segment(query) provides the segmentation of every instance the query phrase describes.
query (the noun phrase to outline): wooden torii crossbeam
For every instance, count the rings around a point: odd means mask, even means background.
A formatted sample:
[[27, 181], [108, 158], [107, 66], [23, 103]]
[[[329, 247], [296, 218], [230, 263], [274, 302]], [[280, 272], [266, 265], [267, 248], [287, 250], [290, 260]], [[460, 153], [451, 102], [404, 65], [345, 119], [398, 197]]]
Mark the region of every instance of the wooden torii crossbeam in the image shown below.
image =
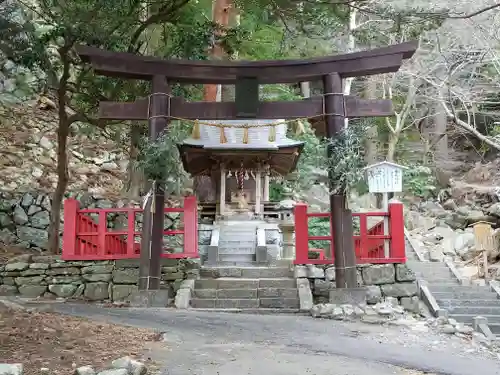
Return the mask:
[[[197, 61], [140, 56], [128, 53], [118, 53], [85, 46], [78, 47], [77, 51], [82, 60], [91, 64], [97, 74], [114, 77], [152, 81], [150, 97], [132, 102], [101, 102], [99, 112], [101, 120], [148, 120], [150, 140], [155, 140], [168, 124], [169, 119], [176, 118], [208, 120], [249, 119], [284, 119], [324, 117], [325, 128], [316, 132], [331, 138], [343, 130], [345, 117], [372, 117], [393, 115], [392, 104], [389, 100], [365, 100], [343, 95], [342, 78], [397, 72], [404, 60], [410, 58], [417, 49], [417, 42], [409, 42], [377, 49], [341, 55], [299, 60], [243, 61]], [[356, 259], [354, 251], [352, 217], [351, 212], [346, 209], [346, 195], [332, 194], [330, 200], [335, 255], [336, 285], [340, 288], [357, 286]], [[142, 235], [139, 289], [159, 289], [160, 273], [160, 260], [162, 251], [164, 194], [159, 188], [155, 190], [155, 204], [150, 237]], [[258, 84], [293, 83], [323, 80], [324, 96], [297, 101], [285, 102], [264, 102], [258, 99]], [[236, 84], [236, 102], [188, 102], [170, 95], [170, 82], [206, 84]], [[151, 221], [145, 209], [144, 225]], [[328, 148], [328, 154], [334, 153], [334, 149]], [[151, 242], [151, 256], [148, 250]]]

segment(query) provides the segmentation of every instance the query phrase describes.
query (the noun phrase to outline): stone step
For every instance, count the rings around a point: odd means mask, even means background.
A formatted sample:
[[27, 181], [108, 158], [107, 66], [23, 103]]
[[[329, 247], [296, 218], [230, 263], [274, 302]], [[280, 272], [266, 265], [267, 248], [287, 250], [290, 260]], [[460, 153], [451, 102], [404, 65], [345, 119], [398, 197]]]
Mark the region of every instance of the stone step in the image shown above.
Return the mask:
[[412, 261], [408, 261], [405, 263], [409, 266], [408, 267], [421, 269], [425, 270], [430, 269], [445, 269], [449, 270], [448, 266], [443, 262], [430, 262]]
[[294, 299], [298, 298], [298, 291], [296, 287], [294, 288], [259, 288], [258, 291], [258, 298], [283, 298]]
[[191, 306], [195, 308], [221, 308], [225, 309], [238, 308], [259, 308], [259, 299], [204, 299], [192, 298], [191, 301]]
[[430, 284], [448, 284], [452, 283], [454, 285], [461, 285], [457, 282], [459, 281], [453, 277], [441, 277], [438, 275], [439, 276], [430, 277], [426, 277], [424, 280], [428, 282]]
[[446, 277], [450, 276], [454, 276], [448, 268], [424, 269], [412, 267], [410, 265], [410, 269], [412, 269], [415, 273], [422, 274], [427, 276], [438, 275]]
[[435, 285], [444, 285], [453, 286], [460, 285], [458, 282], [458, 280], [448, 279], [437, 279], [439, 278], [433, 279], [426, 278], [423, 280], [427, 281], [430, 286]]
[[220, 254], [255, 254], [256, 248], [254, 247], [219, 247], [218, 252]]
[[225, 236], [231, 236], [238, 235], [249, 236], [256, 235], [257, 229], [258, 228], [252, 227], [248, 228], [240, 228], [228, 229], [224, 229], [220, 231], [220, 235]]
[[204, 289], [248, 289], [271, 288], [296, 288], [296, 281], [293, 279], [278, 278], [274, 279], [270, 278], [255, 279], [233, 278], [218, 278], [216, 279], [199, 279], [195, 281], [195, 290]]
[[[473, 322], [474, 317], [478, 316], [478, 314], [449, 314], [449, 317], [454, 319], [458, 322], [459, 322], [467, 324], [472, 324]], [[492, 323], [493, 324], [500, 324], [500, 315], [482, 315], [482, 316], [487, 318], [488, 324]]]
[[[242, 262], [220, 261], [219, 261], [214, 264], [211, 263], [207, 260], [204, 265], [205, 267], [218, 268], [239, 268], [243, 267], [248, 268], [257, 267], [260, 265], [256, 261]], [[212, 276], [206, 275], [202, 277], [210, 277]]]
[[300, 303], [298, 297], [294, 297], [296, 298], [260, 298], [259, 301], [259, 306], [263, 308], [298, 308], [300, 307]]
[[246, 314], [267, 315], [283, 314], [294, 315], [309, 316], [310, 314], [309, 312], [301, 311], [300, 308], [267, 308], [259, 307], [257, 308], [228, 308], [224, 309], [218, 308], [198, 308], [199, 311], [204, 311], [214, 313], [220, 312], [229, 313], [242, 313]]
[[[219, 263], [219, 266], [208, 266], [206, 265], [201, 268], [200, 274], [204, 277], [229, 277], [253, 279], [268, 278], [272, 279], [291, 278], [293, 277], [293, 272], [287, 267], [280, 267], [236, 266], [225, 266]], [[294, 278], [290, 280], [294, 282]]]
[[466, 292], [489, 293], [493, 293], [489, 288], [482, 286], [467, 286], [461, 285], [457, 283], [456, 285], [448, 285], [434, 284], [430, 285], [431, 292], [441, 293], [450, 292]]
[[491, 315], [500, 316], [500, 302], [497, 307], [489, 306], [463, 306], [451, 307], [447, 309], [449, 314], [471, 314], [484, 316], [487, 315]]
[[298, 299], [298, 292], [296, 288], [259, 288], [257, 289], [194, 289], [193, 294], [194, 298], [203, 299], [253, 299], [257, 298], [264, 299]]
[[491, 323], [491, 325], [489, 321], [488, 322], [488, 326], [493, 334], [500, 336], [500, 324], [495, 323]]
[[233, 309], [261, 308], [270, 309], [297, 309], [301, 306], [298, 298], [272, 298], [250, 299], [240, 299], [236, 298], [232, 299], [205, 299], [193, 298], [191, 301], [191, 307], [196, 308], [210, 308]]
[[461, 291], [453, 292], [436, 292], [429, 288], [432, 294], [436, 300], [449, 300], [453, 299], [482, 300], [498, 300], [496, 293], [488, 292], [468, 292], [464, 291], [460, 292]]
[[500, 299], [491, 299], [487, 300], [477, 299], [440, 299], [436, 300], [439, 306], [446, 309], [448, 308], [461, 307], [474, 307], [478, 306], [483, 307], [500, 307]]
[[226, 261], [238, 263], [243, 262], [243, 263], [247, 262], [251, 262], [256, 260], [255, 257], [255, 253], [245, 254], [238, 254], [230, 253], [220, 254], [219, 252], [219, 260], [222, 261]]
[[224, 236], [226, 237], [219, 237], [219, 246], [224, 245], [231, 245], [231, 246], [240, 244], [244, 244], [250, 246], [255, 244], [256, 240], [255, 236], [249, 237], [240, 236], [230, 237]]
[[258, 298], [258, 289], [194, 289], [193, 294], [196, 298], [205, 299], [254, 299]]

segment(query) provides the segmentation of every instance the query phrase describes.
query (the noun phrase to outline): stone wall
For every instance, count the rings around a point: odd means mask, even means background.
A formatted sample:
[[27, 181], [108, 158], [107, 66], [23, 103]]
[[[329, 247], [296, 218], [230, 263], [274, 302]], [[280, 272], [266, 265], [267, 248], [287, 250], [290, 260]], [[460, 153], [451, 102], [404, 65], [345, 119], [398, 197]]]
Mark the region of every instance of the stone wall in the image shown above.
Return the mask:
[[[94, 261], [63, 261], [57, 256], [42, 256], [22, 255], [11, 259], [6, 264], [0, 264], [0, 295], [19, 295], [33, 298], [37, 297], [77, 299], [89, 301], [107, 301], [111, 302], [128, 301], [137, 289], [139, 271], [138, 260]], [[183, 280], [199, 278], [199, 260], [184, 259], [180, 260], [170, 259], [162, 259], [162, 269], [161, 288], [169, 290], [169, 297], [173, 299]]]
[[[395, 303], [396, 301], [409, 311], [418, 311], [418, 289], [414, 272], [404, 264], [383, 264], [379, 265], [367, 264], [357, 266], [358, 285], [366, 288], [366, 299], [368, 304], [376, 304], [384, 300], [389, 300]], [[333, 265], [320, 266], [310, 265], [300, 265], [295, 267], [295, 278], [307, 278], [310, 284], [314, 302], [315, 304], [331, 302], [335, 304], [335, 301], [329, 301], [330, 290], [335, 289], [335, 269]]]

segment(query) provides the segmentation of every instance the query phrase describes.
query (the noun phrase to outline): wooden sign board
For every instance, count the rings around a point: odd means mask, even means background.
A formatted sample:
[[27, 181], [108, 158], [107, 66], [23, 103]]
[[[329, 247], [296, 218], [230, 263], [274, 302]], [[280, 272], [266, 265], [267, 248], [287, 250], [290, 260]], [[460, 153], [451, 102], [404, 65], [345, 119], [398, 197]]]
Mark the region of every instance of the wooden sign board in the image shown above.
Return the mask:
[[494, 241], [492, 225], [490, 222], [480, 221], [472, 224], [475, 238], [475, 247], [476, 251], [490, 251], [494, 250]]
[[402, 192], [402, 186], [403, 170], [408, 168], [406, 167], [385, 161], [371, 165], [365, 168], [368, 182], [369, 191], [372, 193], [381, 193]]

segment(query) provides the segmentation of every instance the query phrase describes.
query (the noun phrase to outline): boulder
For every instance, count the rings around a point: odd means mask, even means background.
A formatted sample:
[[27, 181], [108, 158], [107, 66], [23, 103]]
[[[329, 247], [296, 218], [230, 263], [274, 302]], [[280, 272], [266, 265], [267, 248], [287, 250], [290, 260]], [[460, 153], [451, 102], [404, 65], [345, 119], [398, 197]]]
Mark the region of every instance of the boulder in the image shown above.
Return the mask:
[[114, 270], [112, 274], [113, 282], [117, 284], [137, 284], [139, 279], [139, 269], [137, 268], [123, 268], [125, 269], [120, 269]]
[[105, 300], [109, 299], [109, 284], [104, 282], [97, 282], [93, 283], [87, 283], [85, 287], [84, 294], [85, 298], [92, 301]]
[[418, 288], [416, 283], [395, 283], [393, 284], [389, 284], [381, 285], [382, 296], [393, 297], [410, 297], [418, 295]]
[[54, 284], [48, 286], [49, 291], [54, 294], [58, 297], [67, 298], [71, 297], [74, 294], [78, 287], [77, 285], [69, 284]]
[[416, 280], [416, 276], [413, 270], [412, 270], [405, 264], [396, 264], [395, 267], [396, 275], [395, 273], [396, 279], [396, 281], [401, 282], [415, 281]]
[[361, 272], [363, 281], [365, 285], [370, 285], [389, 284], [395, 282], [395, 268], [393, 264], [383, 264], [381, 265], [373, 265], [363, 268]]

